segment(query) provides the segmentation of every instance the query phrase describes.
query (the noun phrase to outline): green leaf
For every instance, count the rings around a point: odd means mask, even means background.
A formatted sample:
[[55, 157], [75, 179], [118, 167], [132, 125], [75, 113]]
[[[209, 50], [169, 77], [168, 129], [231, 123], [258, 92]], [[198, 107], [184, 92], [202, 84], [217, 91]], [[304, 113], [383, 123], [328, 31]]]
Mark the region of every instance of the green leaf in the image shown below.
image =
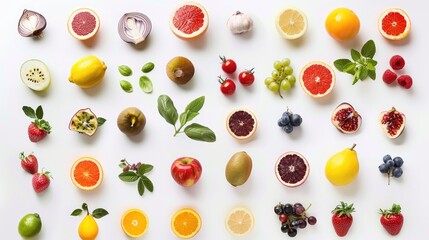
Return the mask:
[[128, 165], [123, 162], [121, 162], [118, 166], [121, 168], [123, 168], [127, 166]]
[[370, 70], [374, 71], [375, 69], [375, 68], [371, 63], [367, 62], [366, 67], [369, 71]]
[[92, 216], [97, 219], [99, 219], [109, 214], [108, 211], [104, 210], [106, 209], [100, 208], [95, 209], [92, 213]]
[[344, 72], [351, 74], [354, 74], [355, 73], [356, 63], [350, 62], [344, 66]]
[[102, 126], [106, 121], [106, 119], [102, 117], [97, 117], [97, 120], [98, 126]]
[[153, 192], [154, 188], [152, 181], [147, 177], [146, 176], [142, 176], [141, 179], [145, 187], [151, 192]]
[[28, 106], [23, 106], [22, 109], [26, 116], [27, 116], [33, 119], [36, 119], [36, 115], [34, 109]]
[[376, 71], [374, 70], [369, 70], [368, 72], [368, 76], [373, 80], [377, 79], [376, 78]]
[[338, 71], [343, 72], [344, 72], [344, 70], [347, 64], [353, 63], [348, 59], [339, 59], [335, 61], [334, 60], [334, 65], [337, 69]]
[[148, 62], [142, 66], [141, 70], [143, 73], [147, 73], [151, 72], [154, 68], [155, 66], [153, 62]]
[[367, 65], [369, 63], [375, 67], [377, 65], [377, 61], [373, 59], [369, 58], [367, 58]]
[[189, 111], [184, 111], [186, 112], [181, 113], [179, 117], [179, 119], [181, 126], [185, 125], [188, 121], [187, 118]]
[[142, 90], [146, 93], [151, 93], [153, 91], [153, 87], [152, 82], [147, 76], [141, 76], [139, 80], [139, 85]]
[[185, 109], [185, 113], [186, 111], [198, 113], [202, 108], [204, 104], [205, 100], [205, 98], [206, 97], [202, 96], [195, 99], [188, 104]]
[[361, 55], [357, 50], [353, 49], [351, 49], [351, 56], [353, 60], [357, 62], [361, 62]]
[[364, 57], [373, 58], [376, 52], [376, 48], [375, 44], [373, 40], [368, 40], [363, 46], [361, 50], [361, 53]]
[[358, 82], [360, 73], [360, 72], [359, 68], [353, 76], [353, 80], [352, 85], [356, 84]]
[[120, 173], [118, 177], [123, 181], [126, 182], [134, 182], [138, 180], [139, 179], [139, 175], [138, 177], [137, 173], [130, 171], [126, 172], [124, 172]]
[[71, 216], [77, 216], [82, 215], [80, 214], [84, 211], [81, 209], [75, 209], [71, 214]]
[[364, 66], [360, 72], [359, 77], [360, 80], [363, 80], [367, 78], [368, 76], [368, 69], [365, 67]]
[[191, 121], [192, 120], [197, 116], [200, 114], [197, 112], [188, 112], [187, 117], [187, 122]]
[[142, 176], [147, 173], [153, 170], [153, 165], [147, 164], [143, 164], [139, 167], [138, 171], [138, 175]]
[[144, 193], [145, 188], [144, 185], [143, 180], [140, 178], [138, 182], [138, 192], [141, 197]]
[[190, 138], [194, 140], [209, 142], [214, 142], [216, 141], [216, 137], [214, 132], [210, 129], [209, 128], [196, 123], [195, 123], [188, 125], [184, 130], [185, 134]]
[[118, 68], [119, 71], [121, 75], [126, 76], [130, 76], [132, 75], [132, 71], [131, 68], [125, 65], [120, 65]]
[[173, 102], [169, 96], [165, 95], [161, 95], [158, 99], [158, 111], [163, 118], [169, 123], [173, 125], [177, 122], [178, 116], [177, 110], [175, 107]]
[[129, 81], [123, 80], [120, 81], [120, 85], [122, 89], [122, 90], [128, 93], [129, 93], [133, 92], [133, 88], [132, 84]]

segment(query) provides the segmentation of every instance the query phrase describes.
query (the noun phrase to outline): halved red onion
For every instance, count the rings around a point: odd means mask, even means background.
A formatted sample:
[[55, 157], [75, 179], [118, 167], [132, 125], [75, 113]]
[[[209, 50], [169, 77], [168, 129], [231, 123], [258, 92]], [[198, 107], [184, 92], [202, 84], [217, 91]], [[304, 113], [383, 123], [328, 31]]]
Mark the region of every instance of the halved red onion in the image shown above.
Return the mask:
[[152, 28], [152, 24], [151, 21], [145, 14], [137, 12], [131, 12], [123, 15], [119, 21], [118, 26], [118, 32], [122, 40], [129, 43], [133, 43], [136, 45], [144, 41], [150, 33]]
[[19, 21], [18, 26], [18, 31], [20, 35], [24, 37], [28, 37], [39, 36], [46, 27], [47, 23], [45, 17], [39, 13], [30, 10], [24, 9], [23, 13]]

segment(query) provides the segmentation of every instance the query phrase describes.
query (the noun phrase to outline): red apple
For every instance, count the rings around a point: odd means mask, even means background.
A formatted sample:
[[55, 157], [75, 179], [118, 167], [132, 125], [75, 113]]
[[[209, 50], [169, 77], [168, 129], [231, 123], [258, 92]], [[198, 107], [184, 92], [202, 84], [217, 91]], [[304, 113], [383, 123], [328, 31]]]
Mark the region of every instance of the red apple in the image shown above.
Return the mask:
[[182, 186], [189, 187], [195, 184], [199, 179], [202, 173], [202, 167], [200, 163], [197, 159], [190, 157], [182, 157], [177, 159], [172, 163], [171, 170], [171, 174], [173, 178], [178, 184]]

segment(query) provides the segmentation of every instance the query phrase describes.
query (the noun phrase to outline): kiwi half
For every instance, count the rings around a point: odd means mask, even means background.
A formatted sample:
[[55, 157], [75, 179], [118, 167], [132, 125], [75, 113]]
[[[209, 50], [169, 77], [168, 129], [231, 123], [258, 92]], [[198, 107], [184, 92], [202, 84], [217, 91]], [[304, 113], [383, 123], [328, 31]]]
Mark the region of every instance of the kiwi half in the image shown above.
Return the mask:
[[96, 116], [89, 108], [85, 108], [78, 111], [71, 119], [69, 125], [69, 129], [81, 133], [91, 136], [95, 133], [98, 127], [98, 121]]
[[35, 59], [30, 59], [32, 60], [28, 60], [22, 64], [20, 71], [21, 79], [26, 86], [35, 91], [42, 91], [46, 89], [50, 86], [51, 79], [50, 74], [48, 68], [45, 63], [39, 60]]

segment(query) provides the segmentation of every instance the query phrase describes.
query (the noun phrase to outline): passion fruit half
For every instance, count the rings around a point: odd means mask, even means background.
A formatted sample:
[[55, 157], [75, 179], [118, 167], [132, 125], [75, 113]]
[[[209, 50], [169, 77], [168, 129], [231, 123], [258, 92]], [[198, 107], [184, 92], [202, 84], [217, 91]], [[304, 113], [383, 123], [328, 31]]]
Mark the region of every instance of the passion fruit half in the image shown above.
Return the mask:
[[[81, 109], [75, 113], [71, 119], [69, 124], [69, 128], [70, 130], [85, 134], [89, 136], [92, 136], [96, 131], [99, 126], [101, 126], [97, 117], [91, 110], [90, 108], [84, 108], [86, 109]], [[102, 122], [106, 121], [103, 118]]]
[[303, 184], [307, 179], [310, 172], [310, 167], [308, 161], [299, 153], [293, 151], [289, 151], [281, 155], [278, 159], [275, 165], [275, 173], [278, 180], [284, 185], [291, 188], [297, 187]]
[[229, 133], [235, 138], [239, 140], [244, 140], [249, 138], [252, 137], [255, 132], [257, 128], [257, 120], [255, 116], [251, 111], [244, 109], [237, 109], [233, 111], [228, 115], [226, 123], [226, 127]]

